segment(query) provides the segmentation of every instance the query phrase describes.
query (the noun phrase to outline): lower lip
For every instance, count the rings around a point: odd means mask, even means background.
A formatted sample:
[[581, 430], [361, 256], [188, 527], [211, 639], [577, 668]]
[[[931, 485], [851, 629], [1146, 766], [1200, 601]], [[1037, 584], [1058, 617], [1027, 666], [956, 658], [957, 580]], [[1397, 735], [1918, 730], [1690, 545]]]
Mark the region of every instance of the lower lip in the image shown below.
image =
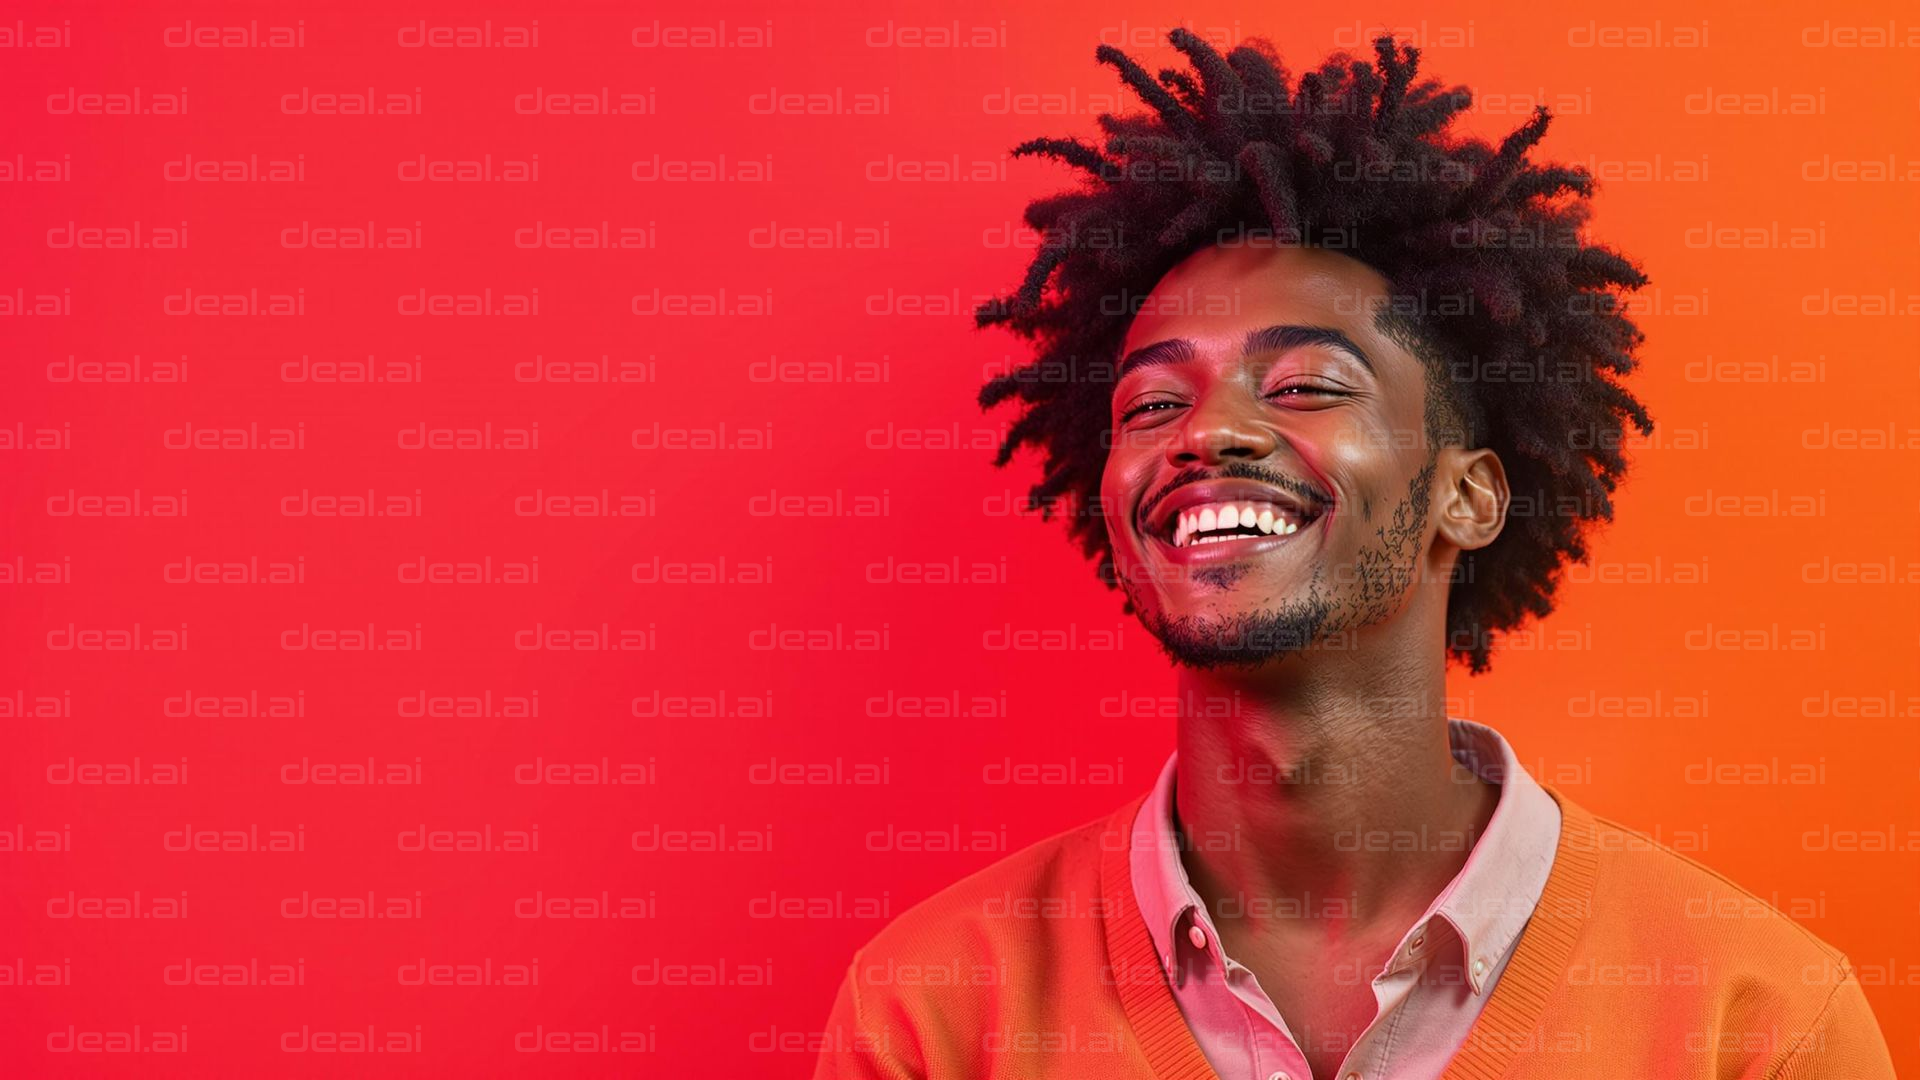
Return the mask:
[[1287, 547], [1315, 532], [1332, 514], [1323, 513], [1309, 524], [1292, 533], [1284, 534], [1266, 534], [1254, 537], [1176, 547], [1172, 543], [1157, 536], [1151, 538], [1165, 557], [1174, 562], [1200, 564], [1256, 557]]

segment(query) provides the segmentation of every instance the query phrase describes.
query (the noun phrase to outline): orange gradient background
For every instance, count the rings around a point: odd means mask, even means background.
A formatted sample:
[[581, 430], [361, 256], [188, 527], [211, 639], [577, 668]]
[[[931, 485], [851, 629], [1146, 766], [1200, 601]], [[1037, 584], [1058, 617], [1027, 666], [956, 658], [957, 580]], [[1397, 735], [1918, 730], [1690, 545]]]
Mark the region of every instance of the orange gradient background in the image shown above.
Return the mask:
[[[880, 918], [761, 918], [786, 902], [870, 901], [892, 914], [1008, 852], [1104, 813], [1148, 786], [1172, 744], [1167, 664], [1053, 525], [1016, 511], [1037, 464], [988, 465], [1011, 413], [980, 415], [978, 385], [1023, 355], [1006, 333], [971, 329], [973, 304], [1016, 283], [1034, 239], [1014, 227], [1025, 201], [1073, 182], [1069, 169], [1004, 153], [1033, 135], [1093, 135], [1098, 111], [1135, 104], [1092, 52], [1104, 39], [1157, 68], [1177, 62], [1164, 31], [1185, 24], [1220, 45], [1264, 35], [1297, 72], [1389, 28], [1424, 49], [1423, 70], [1480, 95], [1464, 126], [1495, 140], [1544, 102], [1557, 116], [1538, 156], [1587, 164], [1600, 176], [1592, 235], [1637, 259], [1654, 282], [1635, 303], [1648, 338], [1633, 386], [1656, 418], [1588, 568], [1570, 576], [1553, 617], [1498, 652], [1487, 676], [1453, 675], [1454, 713], [1499, 727], [1532, 770], [1593, 810], [1672, 844], [1790, 913], [1855, 960], [1901, 1072], [1920, 1072], [1920, 283], [1918, 15], [1902, 4], [1390, 3], [1367, 5], [880, 4], [526, 4], [399, 1], [263, 10], [238, 5], [22, 6], [0, 73], [0, 158], [71, 163], [65, 176], [8, 183], [0, 207], [0, 294], [71, 296], [70, 312], [0, 316], [0, 426], [70, 432], [70, 447], [6, 453], [1, 556], [30, 570], [0, 590], [0, 696], [69, 698], [70, 713], [0, 718], [0, 827], [70, 835], [68, 848], [0, 853], [0, 962], [67, 967], [64, 981], [0, 987], [0, 1070], [10, 1075], [807, 1075], [835, 984]], [[119, 654], [49, 649], [50, 631], [189, 624], [189, 650]], [[418, 918], [355, 923], [284, 919], [287, 897], [421, 894]], [[417, 651], [323, 653], [281, 647], [290, 627], [421, 627]], [[51, 899], [191, 894], [187, 919], [114, 922], [50, 917]], [[165, 566], [302, 557], [300, 585], [168, 585]], [[184, 427], [305, 428], [300, 451], [169, 451], [165, 433]], [[537, 585], [414, 586], [402, 565], [537, 558]], [[412, 451], [402, 432], [539, 423], [537, 451]], [[190, 491], [186, 517], [94, 518], [49, 513], [50, 498]], [[536, 826], [538, 853], [412, 853], [406, 832]], [[289, 762], [421, 762], [418, 783], [359, 787], [285, 784]], [[195, 963], [305, 964], [300, 987], [168, 986], [165, 969]], [[168, 852], [168, 832], [300, 826], [302, 852]], [[421, 493], [415, 517], [287, 517], [289, 494]], [[409, 183], [400, 163], [540, 156], [529, 183]], [[414, 987], [399, 973], [411, 963], [519, 965], [539, 959], [539, 986]], [[167, 316], [164, 297], [305, 291], [297, 317]], [[189, 759], [186, 785], [92, 786], [50, 782], [50, 767]], [[420, 360], [416, 383], [290, 383], [286, 363], [365, 358]], [[186, 249], [85, 250], [48, 243], [52, 231], [190, 224]], [[300, 182], [169, 182], [165, 164], [194, 160], [303, 160]], [[287, 228], [419, 227], [418, 248], [352, 251], [286, 247]], [[295, 718], [169, 716], [173, 696], [301, 693]], [[419, 94], [420, 115], [328, 116], [284, 111], [289, 93]], [[406, 27], [531, 26], [537, 49], [403, 48]], [[61, 382], [59, 362], [188, 358], [180, 384]], [[168, 31], [300, 22], [301, 48], [169, 48]], [[537, 316], [412, 317], [409, 295], [526, 294], [538, 288]], [[539, 691], [539, 717], [408, 717], [409, 695], [526, 696]], [[414, 1050], [354, 1056], [287, 1053], [287, 1032], [367, 1030], [415, 1038]], [[187, 1029], [186, 1053], [64, 1054], [66, 1032], [124, 1032]], [[50, 97], [188, 92], [181, 116], [74, 114]], [[635, 898], [629, 920], [522, 919], [527, 896]], [[614, 385], [519, 379], [516, 364], [607, 358], [647, 377]], [[522, 784], [527, 762], [643, 765], [635, 785]], [[668, 183], [634, 176], [652, 160], [768, 164], [769, 178]], [[602, 493], [641, 499], [635, 516], [526, 516], [525, 497]], [[527, 629], [635, 630], [635, 651], [521, 649]], [[765, 850], [636, 851], [634, 832], [762, 834]], [[640, 1032], [631, 1052], [523, 1052], [525, 1032]], [[600, 226], [642, 242], [613, 250], [515, 246], [519, 230]], [[1120, 784], [1003, 784], [1004, 765], [1116, 768]], [[644, 106], [615, 116], [517, 110], [522, 94], [599, 95]], [[879, 232], [885, 247], [767, 247], [771, 227]], [[773, 93], [880, 98], [878, 115], [767, 111]], [[634, 296], [713, 296], [770, 310], [636, 315]], [[636, 715], [632, 700], [656, 693], [726, 703], [698, 720]], [[1003, 648], [1022, 631], [1112, 637], [1111, 649]], [[792, 630], [883, 642], [874, 650], [760, 647]], [[992, 578], [959, 586], [903, 582], [899, 567], [957, 564]], [[636, 46], [656, 20], [666, 31], [730, 35], [728, 48]], [[876, 784], [763, 782], [834, 765], [878, 770]], [[721, 572], [720, 584], [635, 581], [654, 562]], [[703, 448], [722, 422], [765, 443]], [[940, 703], [980, 699], [990, 716], [939, 717]], [[695, 449], [635, 448], [657, 425]], [[40, 28], [65, 28], [59, 45], [22, 47]]]

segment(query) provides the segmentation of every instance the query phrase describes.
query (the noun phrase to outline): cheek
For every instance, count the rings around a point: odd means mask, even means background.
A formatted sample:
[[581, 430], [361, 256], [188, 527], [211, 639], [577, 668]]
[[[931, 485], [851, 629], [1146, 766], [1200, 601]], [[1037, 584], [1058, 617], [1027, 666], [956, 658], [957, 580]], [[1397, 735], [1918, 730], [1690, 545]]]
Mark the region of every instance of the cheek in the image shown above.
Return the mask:
[[1117, 556], [1137, 550], [1140, 541], [1133, 527], [1133, 518], [1143, 494], [1142, 485], [1150, 475], [1150, 469], [1144, 464], [1140, 454], [1116, 449], [1110, 455], [1102, 473], [1101, 506], [1110, 540]]
[[1405, 495], [1405, 477], [1417, 470], [1416, 458], [1424, 462], [1424, 429], [1417, 413], [1409, 420], [1403, 419], [1398, 425], [1379, 417], [1353, 413], [1342, 417], [1342, 423], [1303, 449], [1306, 462], [1346, 505], [1340, 508], [1352, 519], [1365, 521], [1369, 503], [1375, 522], [1381, 517], [1383, 501], [1387, 512]]
[[1123, 478], [1111, 464], [1104, 471], [1100, 490], [1101, 508], [1110, 543], [1118, 557], [1132, 546], [1132, 536], [1126, 520], [1129, 506], [1133, 503]]
[[1338, 511], [1349, 519], [1358, 520], [1366, 518], [1370, 502], [1376, 505], [1382, 492], [1378, 482], [1379, 465], [1378, 454], [1358, 439], [1347, 439], [1328, 444], [1315, 465], [1321, 473], [1321, 480], [1335, 493]]

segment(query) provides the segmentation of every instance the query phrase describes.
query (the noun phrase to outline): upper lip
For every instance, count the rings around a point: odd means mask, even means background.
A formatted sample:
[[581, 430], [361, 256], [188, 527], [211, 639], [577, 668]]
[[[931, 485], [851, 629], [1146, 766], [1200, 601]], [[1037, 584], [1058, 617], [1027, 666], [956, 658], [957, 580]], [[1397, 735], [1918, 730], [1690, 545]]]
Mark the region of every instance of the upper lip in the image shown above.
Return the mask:
[[1184, 485], [1167, 494], [1153, 510], [1147, 530], [1163, 538], [1171, 538], [1180, 512], [1197, 505], [1220, 502], [1269, 502], [1287, 507], [1305, 520], [1317, 518], [1326, 508], [1321, 500], [1258, 481], [1234, 478], [1200, 481]]

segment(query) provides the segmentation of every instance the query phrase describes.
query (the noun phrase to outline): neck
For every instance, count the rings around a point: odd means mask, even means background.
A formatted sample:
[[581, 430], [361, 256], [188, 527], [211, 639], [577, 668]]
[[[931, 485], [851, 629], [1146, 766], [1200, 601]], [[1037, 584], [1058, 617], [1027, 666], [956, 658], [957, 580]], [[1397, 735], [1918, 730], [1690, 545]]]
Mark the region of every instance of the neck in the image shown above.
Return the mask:
[[1331, 904], [1348, 932], [1409, 926], [1459, 871], [1497, 803], [1498, 789], [1459, 769], [1451, 755], [1445, 704], [1444, 656], [1401, 653], [1399, 659], [1321, 654], [1288, 657], [1267, 671], [1246, 673], [1181, 669], [1181, 700], [1198, 704], [1181, 720], [1177, 743], [1176, 805], [1179, 825], [1191, 842], [1183, 857], [1195, 889], [1214, 911], [1222, 899], [1289, 898], [1309, 915], [1298, 929], [1308, 929]]

